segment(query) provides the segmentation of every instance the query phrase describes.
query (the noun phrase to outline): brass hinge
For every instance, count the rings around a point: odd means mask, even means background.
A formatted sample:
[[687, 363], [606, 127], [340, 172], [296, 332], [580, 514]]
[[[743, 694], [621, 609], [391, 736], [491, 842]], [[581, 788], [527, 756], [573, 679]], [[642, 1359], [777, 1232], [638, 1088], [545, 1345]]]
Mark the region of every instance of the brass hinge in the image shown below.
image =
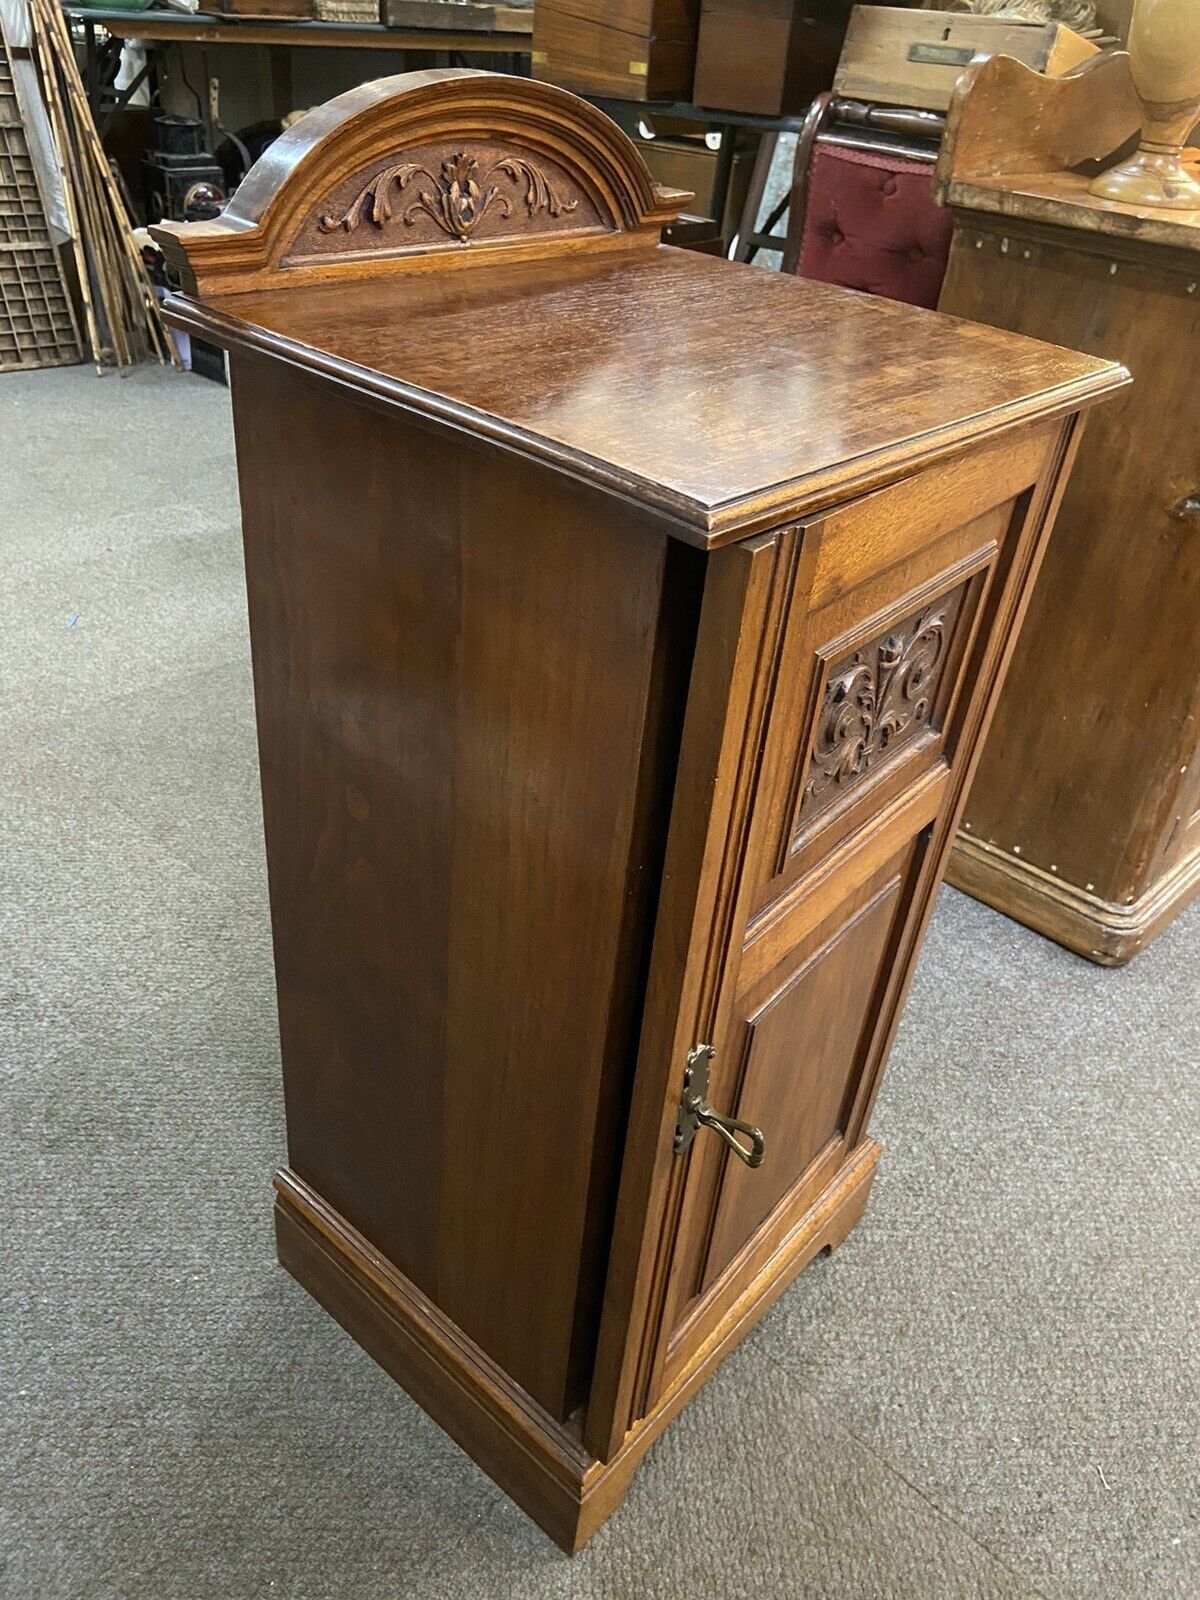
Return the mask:
[[[764, 1135], [757, 1127], [720, 1114], [708, 1103], [709, 1074], [715, 1051], [711, 1045], [701, 1044], [692, 1049], [688, 1055], [678, 1113], [674, 1144], [675, 1153], [681, 1154], [689, 1148], [700, 1125], [710, 1128], [722, 1138], [736, 1156], [749, 1168], [758, 1168], [762, 1163], [765, 1145]], [[736, 1133], [745, 1134], [751, 1141], [749, 1149], [735, 1138]]]

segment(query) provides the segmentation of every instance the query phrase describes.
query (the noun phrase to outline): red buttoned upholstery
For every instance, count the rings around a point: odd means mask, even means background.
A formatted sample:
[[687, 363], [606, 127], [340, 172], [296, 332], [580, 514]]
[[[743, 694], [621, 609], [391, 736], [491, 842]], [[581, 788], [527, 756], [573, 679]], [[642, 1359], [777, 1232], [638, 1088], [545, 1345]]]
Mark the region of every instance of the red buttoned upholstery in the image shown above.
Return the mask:
[[949, 211], [937, 205], [932, 196], [933, 166], [901, 155], [885, 155], [818, 140], [813, 148], [797, 274], [921, 306], [936, 307], [950, 246], [952, 227]]

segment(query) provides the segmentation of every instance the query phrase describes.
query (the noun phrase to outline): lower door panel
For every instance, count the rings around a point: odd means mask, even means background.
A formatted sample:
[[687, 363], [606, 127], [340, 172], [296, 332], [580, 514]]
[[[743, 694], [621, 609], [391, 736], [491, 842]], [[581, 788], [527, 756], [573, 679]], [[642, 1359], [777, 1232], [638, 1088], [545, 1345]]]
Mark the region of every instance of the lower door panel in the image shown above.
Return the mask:
[[826, 1188], [845, 1161], [858, 1108], [888, 1043], [887, 1001], [897, 945], [929, 837], [928, 828], [857, 885], [782, 961], [738, 993], [727, 1025], [720, 1031], [726, 1059], [718, 1058], [721, 1104], [766, 1133], [766, 1149], [761, 1167], [750, 1171], [714, 1140], [695, 1150], [688, 1199], [694, 1216], [707, 1218], [707, 1227], [682, 1233], [678, 1241], [678, 1310], [666, 1357], [664, 1379], [686, 1362], [692, 1350]]
[[696, 1288], [700, 1293], [710, 1288], [784, 1202], [784, 1228], [816, 1196], [831, 1165], [836, 1165], [858, 1089], [870, 1061], [873, 1036], [907, 877], [916, 851], [912, 845], [853, 896], [761, 984], [739, 997], [740, 1087], [736, 1117], [771, 1131], [762, 1167], [753, 1172], [723, 1154], [711, 1234]]

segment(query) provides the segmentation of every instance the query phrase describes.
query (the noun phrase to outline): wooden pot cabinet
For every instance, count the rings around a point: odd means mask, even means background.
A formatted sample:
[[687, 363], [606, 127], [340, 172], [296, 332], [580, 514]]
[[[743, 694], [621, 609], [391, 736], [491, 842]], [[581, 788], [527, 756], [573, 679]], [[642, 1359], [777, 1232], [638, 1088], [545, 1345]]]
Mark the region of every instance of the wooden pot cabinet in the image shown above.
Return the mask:
[[218, 222], [156, 230], [184, 282], [169, 315], [230, 349], [290, 1156], [276, 1184], [282, 1262], [558, 1542], [576, 1550], [617, 1503], [647, 1446], [806, 1261], [843, 1238], [862, 1212], [879, 1152], [866, 1125], [976, 753], [1071, 458], [1081, 409], [1127, 381], [1118, 364], [659, 244], [686, 196], [654, 188], [633, 146], [608, 119], [561, 89], [489, 74], [426, 72], [363, 86], [308, 115], [271, 148]]

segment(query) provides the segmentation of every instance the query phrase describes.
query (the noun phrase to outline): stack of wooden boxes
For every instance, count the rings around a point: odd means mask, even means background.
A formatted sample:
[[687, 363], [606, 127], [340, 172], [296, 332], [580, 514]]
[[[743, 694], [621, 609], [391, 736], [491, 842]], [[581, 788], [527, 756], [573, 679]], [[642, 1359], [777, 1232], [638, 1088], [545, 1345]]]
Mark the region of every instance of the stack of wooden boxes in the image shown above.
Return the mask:
[[536, 0], [533, 45], [533, 76], [584, 93], [641, 101], [687, 101], [714, 109], [773, 116], [803, 113], [817, 94], [829, 88], [875, 102], [944, 109], [959, 75], [976, 51], [1007, 54], [1053, 76], [1071, 69], [1096, 51], [1096, 45], [1059, 24], [956, 14], [907, 6], [854, 6], [851, 0]]

